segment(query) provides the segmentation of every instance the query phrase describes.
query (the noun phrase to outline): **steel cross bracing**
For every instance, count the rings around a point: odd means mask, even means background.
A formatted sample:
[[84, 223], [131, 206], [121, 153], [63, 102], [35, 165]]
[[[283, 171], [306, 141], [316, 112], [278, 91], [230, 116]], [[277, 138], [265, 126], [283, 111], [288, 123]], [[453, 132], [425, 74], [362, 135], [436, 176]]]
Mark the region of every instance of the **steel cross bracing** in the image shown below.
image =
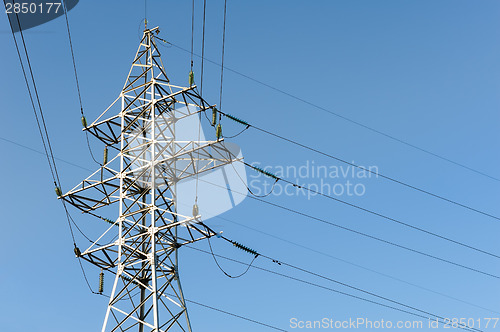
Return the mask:
[[[101, 167], [77, 186], [60, 197], [81, 211], [98, 216], [103, 209], [115, 203], [119, 206], [119, 218], [107, 221], [113, 224], [88, 248], [79, 254], [81, 258], [116, 275], [109, 302], [102, 331], [191, 331], [189, 320], [177, 269], [177, 255], [179, 247], [216, 235], [213, 231], [200, 222], [201, 215], [184, 216], [176, 213], [176, 184], [181, 181], [215, 169], [238, 160], [225, 146], [223, 139], [199, 141], [183, 137], [183, 133], [176, 132], [176, 124], [188, 117], [197, 117], [208, 108], [213, 108], [196, 92], [196, 86], [184, 87], [172, 85], [166, 75], [155, 41], [158, 28], [145, 30], [126, 82], [120, 95], [86, 130], [105, 144], [113, 156]], [[104, 236], [113, 232], [117, 234], [117, 240], [104, 246], [98, 243]]]

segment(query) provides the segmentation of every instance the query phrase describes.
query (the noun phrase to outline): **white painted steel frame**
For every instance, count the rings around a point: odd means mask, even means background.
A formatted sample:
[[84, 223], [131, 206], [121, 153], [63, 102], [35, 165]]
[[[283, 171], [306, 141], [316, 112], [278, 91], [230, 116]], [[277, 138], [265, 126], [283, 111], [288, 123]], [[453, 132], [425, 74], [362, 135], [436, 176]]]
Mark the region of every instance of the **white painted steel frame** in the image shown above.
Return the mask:
[[[115, 275], [114, 281], [102, 331], [192, 331], [178, 273], [178, 249], [185, 245], [214, 236], [214, 232], [200, 221], [200, 216], [184, 216], [177, 213], [175, 205], [175, 186], [178, 181], [218, 168], [238, 160], [224, 145], [224, 139], [208, 141], [175, 141], [175, 121], [166, 121], [164, 116], [178, 105], [188, 106], [188, 116], [196, 116], [213, 106], [206, 103], [196, 91], [196, 86], [186, 87], [171, 85], [166, 75], [155, 40], [158, 28], [145, 30], [125, 84], [119, 98], [86, 129], [117, 154], [80, 184], [61, 197], [81, 211], [106, 219], [98, 214], [101, 208], [119, 203], [119, 216], [91, 246], [81, 254], [81, 258]], [[99, 240], [118, 228], [118, 239], [112, 243], [104, 245], [97, 244]], [[111, 114], [118, 104], [117, 114]], [[161, 117], [163, 128], [157, 123]], [[165, 135], [166, 130], [171, 132], [171, 136]], [[190, 114], [191, 107], [197, 111]]]

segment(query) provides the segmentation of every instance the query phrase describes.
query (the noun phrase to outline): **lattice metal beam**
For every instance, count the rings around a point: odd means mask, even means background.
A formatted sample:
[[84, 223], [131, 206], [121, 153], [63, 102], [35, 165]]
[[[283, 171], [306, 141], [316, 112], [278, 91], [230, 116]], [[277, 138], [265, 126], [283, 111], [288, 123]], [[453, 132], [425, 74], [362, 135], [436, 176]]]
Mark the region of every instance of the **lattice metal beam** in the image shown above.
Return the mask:
[[[191, 140], [177, 137], [178, 124], [181, 119], [198, 116], [211, 107], [196, 91], [196, 86], [184, 87], [172, 85], [166, 75], [155, 40], [158, 28], [145, 30], [125, 84], [120, 95], [86, 130], [106, 145], [114, 156], [104, 165], [60, 198], [84, 212], [98, 215], [100, 209], [115, 205], [119, 208], [118, 218], [110, 222], [109, 228], [91, 246], [81, 253], [81, 258], [114, 274], [115, 278], [102, 331], [191, 331], [190, 324], [179, 278], [177, 263], [178, 248], [210, 237], [216, 234], [200, 222], [200, 215], [188, 216], [177, 213], [176, 203], [176, 186], [179, 182], [222, 167], [240, 159], [225, 147], [224, 139], [208, 140]], [[100, 239], [111, 233], [117, 234], [117, 241], [104, 245], [99, 244]]]

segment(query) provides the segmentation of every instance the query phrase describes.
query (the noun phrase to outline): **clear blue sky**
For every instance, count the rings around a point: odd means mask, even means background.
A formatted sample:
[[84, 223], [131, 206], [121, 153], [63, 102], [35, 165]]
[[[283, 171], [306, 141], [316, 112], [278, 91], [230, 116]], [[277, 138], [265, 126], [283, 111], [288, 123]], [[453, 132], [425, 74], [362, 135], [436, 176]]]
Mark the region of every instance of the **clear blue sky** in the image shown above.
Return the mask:
[[[491, 0], [391, 1], [227, 1], [226, 66], [320, 106], [495, 177], [500, 178], [499, 134], [500, 80], [500, 2]], [[2, 185], [2, 240], [0, 244], [0, 319], [3, 332], [58, 331], [86, 332], [100, 330], [107, 303], [106, 299], [89, 293], [76, 260], [62, 207], [55, 196], [45, 156], [6, 141], [7, 139], [39, 151], [42, 147], [6, 16], [1, 14], [0, 107], [3, 113], [0, 137]], [[479, 319], [500, 316], [500, 280], [468, 271], [405, 251], [276, 209], [248, 198], [242, 204], [221, 216], [232, 221], [213, 218], [209, 224], [226, 235], [262, 253], [446, 317]], [[361, 165], [378, 167], [379, 172], [498, 216], [500, 192], [499, 182], [436, 158], [355, 125], [230, 72], [225, 72], [223, 110], [257, 125]], [[303, 320], [366, 318], [374, 320], [413, 320], [417, 318], [254, 270], [237, 280], [227, 279], [216, 267], [211, 257], [186, 248], [181, 251], [180, 271], [186, 298], [289, 330], [289, 320], [294, 317]], [[144, 14], [143, 1], [81, 1], [69, 14], [85, 112], [91, 122], [118, 96], [138, 45]], [[64, 18], [60, 18], [24, 33], [56, 157], [80, 166], [58, 161], [63, 188], [66, 192], [94, 170], [81, 128], [78, 102]], [[364, 185], [365, 195], [339, 198], [500, 255], [500, 222], [383, 180], [348, 176], [339, 178], [302, 178], [301, 183], [345, 184], [346, 180]], [[499, 259], [466, 250], [323, 198], [272, 194], [266, 200], [500, 276]], [[241, 146], [247, 162], [259, 162], [261, 166], [299, 167], [305, 165], [346, 166], [250, 129], [233, 140]], [[160, 36], [184, 48], [190, 48], [191, 1], [147, 1], [150, 25], [161, 26]], [[188, 305], [194, 331], [264, 331], [268, 329], [194, 305]], [[206, 58], [220, 62], [223, 0], [209, 1], [207, 13]], [[186, 85], [190, 54], [173, 47], [163, 49], [162, 57], [173, 84]], [[210, 103], [218, 103], [220, 67], [206, 62], [204, 96]], [[257, 258], [256, 265], [344, 291], [355, 292]], [[215, 252], [249, 262], [251, 257], [214, 238]], [[91, 235], [98, 235], [95, 221], [72, 211], [81, 228]], [[195, 51], [200, 54], [202, 1], [197, 0]], [[88, 277], [96, 288], [99, 271], [86, 264]], [[221, 261], [229, 273], [238, 274], [244, 267]], [[241, 128], [227, 121], [224, 128], [227, 136]], [[103, 148], [94, 140], [92, 145], [99, 157]], [[196, 57], [195, 72], [199, 78], [200, 61]], [[109, 292], [112, 279], [108, 276], [105, 290]], [[86, 240], [77, 234], [83, 249]]]

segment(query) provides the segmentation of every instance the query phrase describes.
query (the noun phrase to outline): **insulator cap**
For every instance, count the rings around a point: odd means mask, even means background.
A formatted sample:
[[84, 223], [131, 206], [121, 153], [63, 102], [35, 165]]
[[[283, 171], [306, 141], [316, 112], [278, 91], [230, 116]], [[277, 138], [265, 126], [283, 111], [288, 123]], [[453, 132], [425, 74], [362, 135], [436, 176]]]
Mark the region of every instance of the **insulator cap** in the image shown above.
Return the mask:
[[216, 128], [216, 135], [217, 139], [220, 139], [222, 136], [222, 129], [221, 124], [218, 124]]
[[242, 250], [251, 254], [255, 255], [256, 257], [260, 255], [256, 252], [256, 251], [245, 246], [237, 242], [232, 241], [232, 244], [236, 247]]
[[217, 122], [217, 115], [218, 111], [217, 108], [214, 107], [212, 110], [212, 125], [215, 126]]
[[81, 255], [80, 249], [79, 248], [75, 246], [74, 251], [74, 252], [76, 256], [76, 257], [80, 257]]
[[194, 83], [194, 75], [193, 71], [190, 71], [189, 74], [189, 84], [191, 87]]
[[87, 121], [84, 115], [83, 117], [82, 115], [81, 120], [82, 124], [84, 128], [87, 128]]
[[104, 165], [106, 165], [108, 161], [108, 150], [107, 145], [104, 149], [103, 164]]
[[102, 270], [101, 271], [99, 277], [99, 290], [98, 288], [99, 293], [103, 293], [104, 289], [104, 274]]
[[226, 116], [227, 117], [232, 120], [239, 123], [244, 125], [249, 126], [249, 124], [245, 121], [238, 118], [229, 114], [225, 114]]
[[276, 180], [279, 180], [279, 177], [278, 177], [272, 173], [269, 172], [265, 170], [255, 166], [252, 166], [252, 168], [261, 173]]
[[108, 218], [101, 218], [102, 220], [110, 224], [114, 224], [114, 221]]
[[57, 186], [55, 188], [55, 192], [58, 197], [62, 196], [62, 192], [60, 188]]

